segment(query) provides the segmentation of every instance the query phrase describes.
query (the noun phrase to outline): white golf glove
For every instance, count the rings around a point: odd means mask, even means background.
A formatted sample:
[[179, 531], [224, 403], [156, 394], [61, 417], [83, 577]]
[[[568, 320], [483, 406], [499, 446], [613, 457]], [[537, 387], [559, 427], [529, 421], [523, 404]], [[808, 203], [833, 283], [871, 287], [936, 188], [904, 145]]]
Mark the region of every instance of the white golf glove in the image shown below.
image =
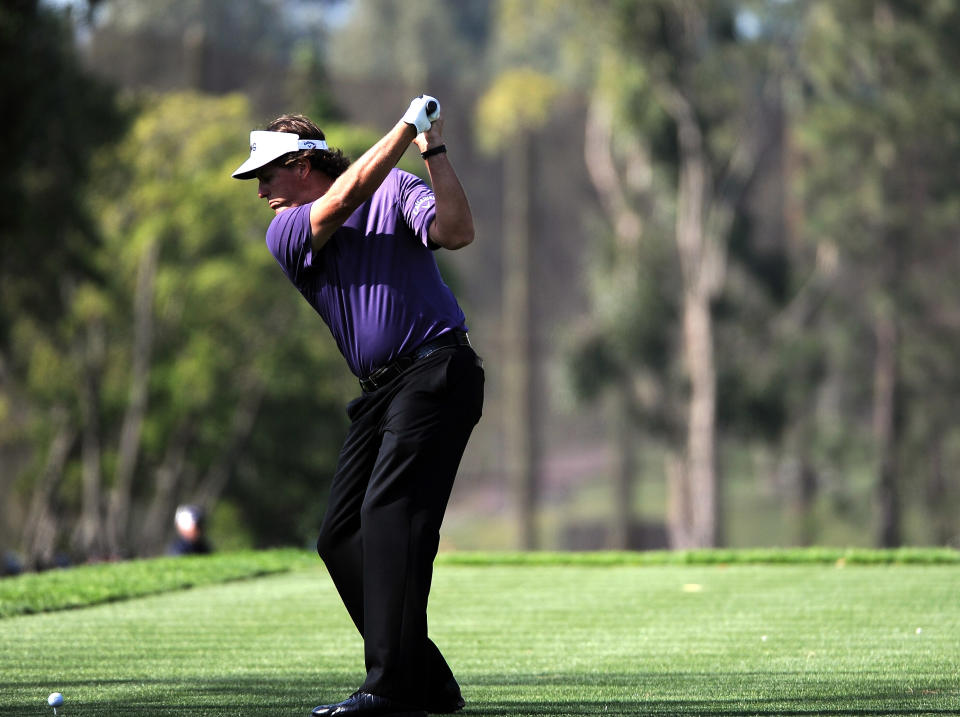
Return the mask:
[[414, 126], [420, 134], [430, 129], [431, 123], [439, 117], [440, 111], [440, 107], [439, 102], [435, 98], [428, 95], [420, 95], [412, 100], [411, 104], [402, 118], [403, 121]]

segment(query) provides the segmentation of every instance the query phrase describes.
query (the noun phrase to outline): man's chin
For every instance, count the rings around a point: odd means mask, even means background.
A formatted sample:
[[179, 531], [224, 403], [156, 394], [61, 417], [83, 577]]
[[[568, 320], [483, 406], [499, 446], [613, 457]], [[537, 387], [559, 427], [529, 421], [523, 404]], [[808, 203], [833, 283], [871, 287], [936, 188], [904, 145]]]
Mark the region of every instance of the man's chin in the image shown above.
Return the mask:
[[273, 207], [273, 212], [274, 210], [275, 215], [277, 215], [286, 210], [292, 208], [292, 207], [284, 205], [280, 205], [280, 206]]

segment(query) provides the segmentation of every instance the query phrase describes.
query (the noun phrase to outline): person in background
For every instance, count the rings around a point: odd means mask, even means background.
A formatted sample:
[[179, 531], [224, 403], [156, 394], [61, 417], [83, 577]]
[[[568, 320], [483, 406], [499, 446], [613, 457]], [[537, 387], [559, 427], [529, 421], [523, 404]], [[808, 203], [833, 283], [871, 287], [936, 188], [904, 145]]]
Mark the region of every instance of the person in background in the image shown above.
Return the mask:
[[168, 550], [169, 555], [178, 555], [207, 554], [212, 553], [212, 548], [205, 534], [205, 512], [201, 507], [194, 505], [182, 505], [177, 508], [174, 519], [176, 535]]
[[0, 577], [7, 576], [15, 576], [23, 573], [23, 565], [17, 554], [10, 550], [5, 550], [0, 563]]

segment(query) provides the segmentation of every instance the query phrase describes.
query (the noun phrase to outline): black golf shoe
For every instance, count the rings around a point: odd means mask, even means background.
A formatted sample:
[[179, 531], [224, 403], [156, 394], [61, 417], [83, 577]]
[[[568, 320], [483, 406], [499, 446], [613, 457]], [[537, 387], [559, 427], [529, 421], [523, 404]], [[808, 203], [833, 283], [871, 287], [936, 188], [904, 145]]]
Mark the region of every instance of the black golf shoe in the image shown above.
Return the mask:
[[426, 712], [421, 709], [414, 708], [387, 698], [360, 691], [358, 691], [342, 702], [329, 705], [322, 705], [314, 708], [311, 713], [312, 717], [349, 717], [354, 715], [366, 717], [426, 717]]

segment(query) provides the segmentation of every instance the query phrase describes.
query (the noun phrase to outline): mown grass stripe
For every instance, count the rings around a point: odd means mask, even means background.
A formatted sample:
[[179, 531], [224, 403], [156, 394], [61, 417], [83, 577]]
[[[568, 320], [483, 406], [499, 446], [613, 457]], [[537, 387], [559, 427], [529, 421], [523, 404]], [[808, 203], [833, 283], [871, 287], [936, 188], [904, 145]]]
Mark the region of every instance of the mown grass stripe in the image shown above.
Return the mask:
[[[172, 557], [78, 566], [73, 568], [29, 574], [0, 580], [0, 618], [88, 606], [205, 585], [323, 566], [314, 552], [295, 548], [266, 551], [245, 551], [204, 556]], [[437, 559], [438, 565], [485, 566], [570, 566], [591, 567], [633, 566], [637, 567], [719, 565], [960, 565], [960, 551], [946, 548], [904, 548], [888, 550], [821, 548], [800, 549], [700, 550], [681, 551], [523, 552], [443, 552]]]

